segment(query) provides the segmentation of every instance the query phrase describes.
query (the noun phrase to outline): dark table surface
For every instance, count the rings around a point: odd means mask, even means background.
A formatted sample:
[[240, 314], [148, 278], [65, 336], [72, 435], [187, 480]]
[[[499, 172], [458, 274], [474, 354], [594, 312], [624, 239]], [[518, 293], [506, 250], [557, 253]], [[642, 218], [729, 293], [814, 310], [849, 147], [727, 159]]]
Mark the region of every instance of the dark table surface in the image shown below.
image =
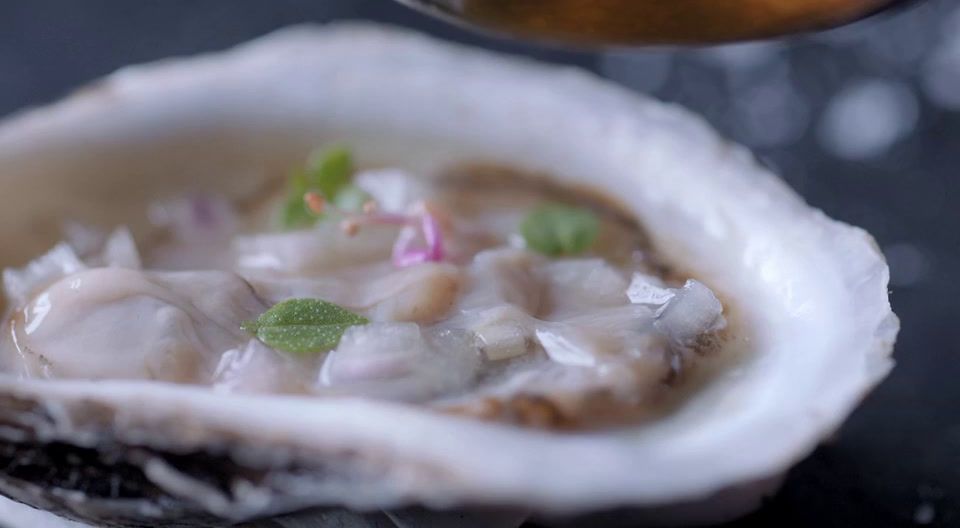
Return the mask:
[[892, 264], [892, 299], [903, 326], [896, 352], [897, 365], [891, 377], [863, 403], [834, 440], [792, 470], [781, 492], [756, 513], [730, 526], [960, 526], [960, 320], [960, 283], [948, 275], [960, 271], [960, 63], [960, 1], [930, 0], [911, 9], [826, 33], [774, 42], [701, 49], [572, 53], [480, 37], [424, 18], [384, 0], [5, 0], [0, 3], [0, 115], [57, 98], [78, 85], [127, 64], [223, 48], [289, 24], [337, 19], [374, 19], [415, 27], [444, 37], [557, 62], [579, 64], [636, 89], [693, 108], [729, 136], [750, 146], [812, 203], [834, 217], [859, 225], [875, 235]]

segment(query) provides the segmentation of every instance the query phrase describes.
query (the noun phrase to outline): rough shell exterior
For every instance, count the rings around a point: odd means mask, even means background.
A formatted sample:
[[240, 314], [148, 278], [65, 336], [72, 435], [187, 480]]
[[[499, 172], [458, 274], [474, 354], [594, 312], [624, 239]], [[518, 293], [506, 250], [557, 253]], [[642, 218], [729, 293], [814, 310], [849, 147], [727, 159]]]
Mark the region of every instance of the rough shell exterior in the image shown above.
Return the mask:
[[83, 519], [116, 524], [201, 523], [223, 517], [234, 520], [325, 504], [377, 509], [409, 504], [438, 507], [514, 505], [550, 513], [575, 512], [625, 505], [654, 506], [698, 501], [735, 486], [776, 477], [834, 431], [864, 394], [887, 374], [898, 325], [887, 299], [888, 268], [870, 236], [813, 210], [741, 148], [722, 141], [704, 122], [682, 110], [635, 95], [578, 70], [550, 67], [443, 44], [409, 32], [370, 26], [288, 29], [226, 53], [126, 69], [64, 102], [18, 116], [0, 127], [0, 199], [7, 210], [0, 261], [18, 265], [53, 242], [56, 217], [68, 214], [115, 224], [135, 216], [147, 199], [192, 188], [249, 190], [267, 174], [281, 170], [313, 145], [336, 139], [353, 145], [365, 161], [428, 168], [463, 159], [490, 160], [589, 184], [617, 195], [647, 226], [660, 252], [734, 301], [745, 332], [741, 341], [750, 357], [719, 375], [671, 416], [642, 428], [558, 435], [462, 420], [386, 403], [225, 396], [194, 388], [135, 383], [33, 382], [0, 379], [0, 491], [21, 501]]

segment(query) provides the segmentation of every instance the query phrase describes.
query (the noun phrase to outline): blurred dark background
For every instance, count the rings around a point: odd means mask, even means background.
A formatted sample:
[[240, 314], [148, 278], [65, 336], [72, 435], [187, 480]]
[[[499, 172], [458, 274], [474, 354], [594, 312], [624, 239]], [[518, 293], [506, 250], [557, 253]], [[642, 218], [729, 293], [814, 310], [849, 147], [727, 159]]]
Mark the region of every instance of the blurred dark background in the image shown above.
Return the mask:
[[910, 8], [830, 32], [777, 41], [698, 49], [621, 51], [598, 53], [569, 52], [481, 37], [435, 22], [383, 0], [6, 0], [0, 3], [0, 116], [55, 99], [84, 83], [128, 64], [224, 48], [289, 24], [338, 19], [373, 19], [419, 28], [436, 35], [551, 61], [578, 64], [640, 91], [690, 107], [734, 139], [748, 145], [813, 204], [834, 217], [863, 227], [874, 234], [892, 265], [891, 298], [903, 324], [893, 376], [869, 397], [835, 438], [792, 471], [782, 491], [758, 512], [729, 526], [960, 526], [960, 320], [960, 284], [948, 274], [960, 270], [960, 1], [928, 0]]

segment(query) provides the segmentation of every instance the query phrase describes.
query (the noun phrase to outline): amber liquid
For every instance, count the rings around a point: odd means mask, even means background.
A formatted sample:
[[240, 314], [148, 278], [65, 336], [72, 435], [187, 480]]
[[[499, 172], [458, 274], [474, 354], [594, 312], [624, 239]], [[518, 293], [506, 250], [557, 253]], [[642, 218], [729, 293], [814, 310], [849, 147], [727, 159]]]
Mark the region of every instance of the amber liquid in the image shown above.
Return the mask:
[[893, 2], [893, 0], [401, 0], [484, 28], [529, 38], [579, 44], [624, 44], [628, 45], [709, 43], [762, 38], [839, 25], [869, 14]]

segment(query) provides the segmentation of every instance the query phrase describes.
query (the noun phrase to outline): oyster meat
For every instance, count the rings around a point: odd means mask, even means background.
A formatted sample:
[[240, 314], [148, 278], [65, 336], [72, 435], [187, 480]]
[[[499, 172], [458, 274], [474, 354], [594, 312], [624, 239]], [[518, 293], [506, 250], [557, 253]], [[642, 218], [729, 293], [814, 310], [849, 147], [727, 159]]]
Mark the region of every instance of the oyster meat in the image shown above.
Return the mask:
[[754, 506], [781, 474], [838, 427], [862, 396], [888, 373], [898, 324], [887, 299], [887, 266], [869, 235], [813, 210], [741, 148], [724, 142], [698, 118], [580, 73], [474, 51], [392, 28], [349, 24], [288, 29], [219, 55], [126, 69], [59, 105], [22, 114], [0, 125], [0, 197], [8, 211], [0, 257], [7, 300], [0, 354], [0, 492], [14, 500], [95, 525], [216, 525], [317, 508], [487, 508], [561, 515], [629, 505], [687, 520], [736, 515]]

